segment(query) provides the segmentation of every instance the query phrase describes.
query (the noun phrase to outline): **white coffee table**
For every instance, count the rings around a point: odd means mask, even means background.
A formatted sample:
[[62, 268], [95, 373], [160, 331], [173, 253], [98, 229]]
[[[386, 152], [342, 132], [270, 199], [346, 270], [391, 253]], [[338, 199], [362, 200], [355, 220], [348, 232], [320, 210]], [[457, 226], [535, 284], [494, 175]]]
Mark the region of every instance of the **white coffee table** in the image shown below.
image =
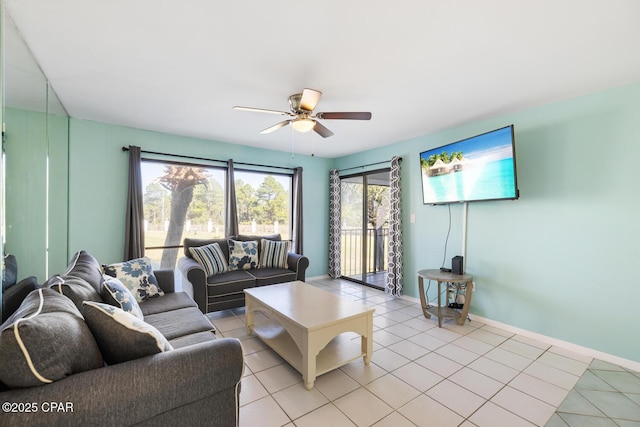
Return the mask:
[[[363, 356], [365, 364], [369, 364], [373, 351], [373, 317], [374, 309], [299, 281], [292, 282], [249, 289], [245, 289], [247, 327], [249, 334], [254, 332], [303, 376], [306, 389], [311, 391], [317, 376], [335, 369]], [[361, 336], [360, 343], [351, 336], [341, 334], [352, 331]], [[258, 319], [254, 312], [261, 312], [265, 314]]]

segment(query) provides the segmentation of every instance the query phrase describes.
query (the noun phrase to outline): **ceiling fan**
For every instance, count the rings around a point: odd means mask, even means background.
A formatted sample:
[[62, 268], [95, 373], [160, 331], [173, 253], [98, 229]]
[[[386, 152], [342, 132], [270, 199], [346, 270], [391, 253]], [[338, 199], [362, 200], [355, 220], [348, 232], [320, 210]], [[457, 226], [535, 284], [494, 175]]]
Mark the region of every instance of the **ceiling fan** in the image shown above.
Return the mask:
[[259, 132], [263, 134], [270, 133], [290, 124], [296, 130], [302, 132], [307, 132], [313, 130], [324, 138], [331, 137], [334, 133], [318, 121], [318, 119], [329, 120], [339, 119], [354, 120], [370, 120], [372, 116], [370, 112], [313, 112], [323, 92], [306, 88], [302, 92], [289, 96], [290, 112], [258, 108], [237, 106], [233, 107], [235, 110], [258, 112], [282, 115], [292, 117]]

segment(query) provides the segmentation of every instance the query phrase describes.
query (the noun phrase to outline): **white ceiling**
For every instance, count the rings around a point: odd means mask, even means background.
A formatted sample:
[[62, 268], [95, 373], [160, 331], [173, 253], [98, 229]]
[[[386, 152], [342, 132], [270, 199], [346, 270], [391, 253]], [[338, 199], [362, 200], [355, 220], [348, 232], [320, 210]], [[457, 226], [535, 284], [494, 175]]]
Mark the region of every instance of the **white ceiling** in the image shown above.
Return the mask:
[[294, 133], [287, 127], [266, 136], [258, 132], [283, 119], [279, 116], [232, 110], [234, 104], [287, 111], [289, 95], [308, 87], [324, 92], [315, 111], [372, 111], [372, 121], [322, 121], [336, 134], [326, 140], [314, 133], [295, 133], [295, 152], [335, 157], [416, 137], [469, 122], [640, 80], [640, 0], [414, 0], [382, 1], [373, 0], [275, 1], [253, 0], [228, 1], [192, 0], [2, 0], [70, 116], [132, 127], [290, 152]]

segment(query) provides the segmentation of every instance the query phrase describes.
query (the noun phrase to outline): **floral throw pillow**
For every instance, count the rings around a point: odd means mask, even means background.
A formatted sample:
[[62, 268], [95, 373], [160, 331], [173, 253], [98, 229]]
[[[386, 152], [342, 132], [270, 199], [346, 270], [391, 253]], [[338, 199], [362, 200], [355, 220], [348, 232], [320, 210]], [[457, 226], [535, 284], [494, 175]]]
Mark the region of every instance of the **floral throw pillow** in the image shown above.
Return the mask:
[[244, 241], [228, 240], [229, 248], [229, 270], [245, 270], [258, 268], [258, 241]]
[[164, 293], [158, 285], [156, 278], [153, 274], [151, 261], [148, 257], [144, 257], [120, 263], [103, 266], [105, 274], [118, 279], [128, 288], [135, 297], [138, 302], [146, 301], [147, 299], [164, 295]]
[[144, 316], [137, 301], [129, 289], [117, 278], [105, 275], [101, 295], [106, 303], [120, 308], [124, 311], [130, 313], [142, 321]]

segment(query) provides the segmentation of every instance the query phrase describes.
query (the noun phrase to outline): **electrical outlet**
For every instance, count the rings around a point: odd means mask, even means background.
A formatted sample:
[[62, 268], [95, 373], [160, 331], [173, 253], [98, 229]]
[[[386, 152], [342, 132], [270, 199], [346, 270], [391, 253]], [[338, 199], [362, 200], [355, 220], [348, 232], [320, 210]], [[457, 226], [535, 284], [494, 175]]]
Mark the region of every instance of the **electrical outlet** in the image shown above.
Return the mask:
[[476, 290], [476, 283], [474, 280], [472, 283], [472, 291], [475, 292]]
[[415, 213], [411, 213], [410, 216], [410, 221], [411, 223], [415, 223], [416, 222], [416, 218]]

